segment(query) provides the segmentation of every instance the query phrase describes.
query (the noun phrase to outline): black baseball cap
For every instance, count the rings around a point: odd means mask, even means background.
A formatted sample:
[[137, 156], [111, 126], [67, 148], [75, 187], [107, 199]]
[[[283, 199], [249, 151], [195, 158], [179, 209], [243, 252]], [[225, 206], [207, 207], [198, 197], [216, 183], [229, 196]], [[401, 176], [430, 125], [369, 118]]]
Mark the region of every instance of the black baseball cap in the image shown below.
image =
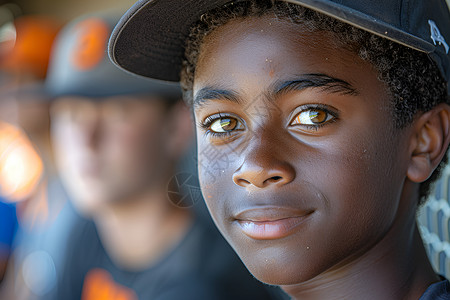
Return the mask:
[[[231, 3], [241, 2], [245, 0], [140, 0], [131, 7], [118, 23], [112, 33], [109, 43], [109, 56], [116, 65], [130, 72], [143, 76], [168, 81], [180, 81], [180, 73], [185, 43], [191, 25], [200, 19], [201, 15], [212, 9]], [[427, 53], [436, 63], [445, 79], [449, 82], [450, 76], [450, 12], [445, 0], [286, 0], [286, 1], [307, 7], [333, 17], [357, 27], [414, 49]]]
[[99, 99], [119, 95], [143, 95], [156, 96], [173, 101], [181, 99], [181, 89], [179, 84], [157, 81], [127, 73], [113, 65], [107, 56], [107, 44], [112, 30], [119, 19], [121, 14], [110, 12], [101, 12], [81, 16], [66, 25], [57, 37], [52, 53], [50, 64], [45, 82], [46, 91], [54, 98], [65, 96], [79, 96]]

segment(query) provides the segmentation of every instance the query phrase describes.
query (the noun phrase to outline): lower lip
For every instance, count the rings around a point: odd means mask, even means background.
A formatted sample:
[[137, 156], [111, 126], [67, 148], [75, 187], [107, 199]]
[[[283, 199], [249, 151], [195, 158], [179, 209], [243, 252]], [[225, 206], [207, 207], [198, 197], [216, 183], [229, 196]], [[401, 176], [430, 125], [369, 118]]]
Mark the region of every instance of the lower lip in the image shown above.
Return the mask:
[[310, 215], [310, 214], [304, 216], [298, 217], [294, 217], [271, 221], [247, 221], [239, 220], [238, 222], [242, 230], [245, 234], [251, 238], [258, 240], [270, 240], [283, 238], [293, 233]]

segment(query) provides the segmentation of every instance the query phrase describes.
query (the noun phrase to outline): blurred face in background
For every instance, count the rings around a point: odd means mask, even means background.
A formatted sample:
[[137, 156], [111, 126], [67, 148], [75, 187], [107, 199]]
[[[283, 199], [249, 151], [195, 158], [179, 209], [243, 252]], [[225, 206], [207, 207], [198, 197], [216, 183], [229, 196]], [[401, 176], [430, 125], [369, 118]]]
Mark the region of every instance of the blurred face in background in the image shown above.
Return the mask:
[[23, 129], [31, 136], [37, 135], [48, 134], [50, 126], [49, 111], [50, 103], [49, 99], [46, 99], [39, 95], [35, 97], [29, 96], [18, 96], [16, 100], [16, 105], [17, 109], [16, 112], [17, 124]]
[[58, 99], [51, 108], [52, 134], [56, 159], [59, 171], [64, 182], [76, 205], [81, 210], [88, 213], [96, 211], [109, 203], [137, 198], [158, 188], [166, 187], [167, 177], [173, 161], [173, 152], [170, 148], [171, 141], [170, 120], [177, 118], [167, 104], [161, 100], [143, 97], [115, 97], [98, 100], [91, 100], [84, 98], [67, 97]]

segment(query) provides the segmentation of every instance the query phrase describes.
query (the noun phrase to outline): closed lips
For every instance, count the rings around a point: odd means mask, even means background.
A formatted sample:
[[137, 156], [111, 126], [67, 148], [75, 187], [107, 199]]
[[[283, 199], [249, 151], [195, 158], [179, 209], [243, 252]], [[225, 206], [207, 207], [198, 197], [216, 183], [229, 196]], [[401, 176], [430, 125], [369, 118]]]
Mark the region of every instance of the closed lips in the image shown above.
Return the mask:
[[279, 239], [287, 236], [295, 232], [314, 212], [312, 209], [306, 210], [299, 210], [274, 207], [268, 207], [264, 208], [259, 208], [246, 210], [236, 215], [235, 219], [244, 234], [254, 239], [262, 240]]

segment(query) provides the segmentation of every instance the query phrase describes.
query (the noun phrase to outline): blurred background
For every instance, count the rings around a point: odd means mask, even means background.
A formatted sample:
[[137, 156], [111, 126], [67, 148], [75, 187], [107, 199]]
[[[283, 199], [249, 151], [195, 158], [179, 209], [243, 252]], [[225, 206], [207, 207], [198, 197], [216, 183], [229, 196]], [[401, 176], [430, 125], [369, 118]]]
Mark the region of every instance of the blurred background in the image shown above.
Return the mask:
[[115, 8], [124, 11], [137, 1], [131, 0], [98, 0], [94, 1], [86, 0], [21, 0], [9, 1], [1, 0], [0, 5], [10, 3], [17, 4], [22, 10], [24, 14], [43, 14], [57, 17], [63, 21], [68, 21], [82, 14], [107, 8]]

